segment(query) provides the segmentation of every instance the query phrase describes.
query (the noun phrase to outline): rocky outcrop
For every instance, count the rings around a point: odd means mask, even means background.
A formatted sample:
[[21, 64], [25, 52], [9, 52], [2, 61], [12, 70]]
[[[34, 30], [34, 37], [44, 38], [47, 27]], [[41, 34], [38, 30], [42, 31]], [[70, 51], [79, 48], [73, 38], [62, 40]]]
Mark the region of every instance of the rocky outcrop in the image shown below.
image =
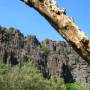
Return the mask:
[[0, 27], [0, 63], [10, 64], [12, 65], [16, 65], [16, 64], [28, 61], [30, 61], [38, 67], [42, 72], [45, 78], [50, 78], [52, 76], [58, 76], [63, 77], [66, 83], [68, 82], [72, 82], [76, 81], [82, 83], [90, 83], [90, 64], [86, 62], [80, 57], [78, 55], [72, 48], [72, 47], [65, 42], [63, 41], [54, 41], [47, 39], [41, 42], [38, 41], [36, 37], [37, 36], [26, 36], [26, 37], [17, 29], [11, 28], [7, 29], [7, 28]]

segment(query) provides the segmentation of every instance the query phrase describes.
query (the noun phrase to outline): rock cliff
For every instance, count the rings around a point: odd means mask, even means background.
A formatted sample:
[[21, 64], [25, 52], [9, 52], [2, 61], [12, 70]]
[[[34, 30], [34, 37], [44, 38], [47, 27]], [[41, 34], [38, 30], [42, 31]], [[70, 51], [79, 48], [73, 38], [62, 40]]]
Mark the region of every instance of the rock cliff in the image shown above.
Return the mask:
[[0, 63], [11, 64], [12, 66], [23, 62], [30, 61], [38, 67], [42, 72], [44, 77], [46, 78], [50, 78], [52, 76], [58, 76], [63, 77], [66, 83], [71, 82], [78, 81], [76, 82], [85, 83], [90, 83], [90, 64], [86, 62], [80, 57], [77, 54], [72, 48], [70, 45], [63, 41], [54, 41], [47, 39], [41, 42], [39, 42], [36, 37], [37, 36], [32, 35], [34, 36], [28, 35], [30, 36], [25, 36], [17, 29], [12, 28], [8, 28], [0, 27]]

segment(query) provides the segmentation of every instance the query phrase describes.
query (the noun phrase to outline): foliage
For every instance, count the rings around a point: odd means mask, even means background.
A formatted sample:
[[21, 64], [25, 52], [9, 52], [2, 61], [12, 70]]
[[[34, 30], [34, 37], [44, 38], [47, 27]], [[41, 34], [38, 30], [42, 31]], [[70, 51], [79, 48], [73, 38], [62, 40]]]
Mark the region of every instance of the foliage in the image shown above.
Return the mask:
[[42, 74], [32, 63], [28, 62], [26, 63], [19, 64], [13, 67], [11, 67], [8, 65], [0, 64], [0, 90], [90, 90], [90, 86], [89, 84], [81, 85], [77, 83], [65, 84], [63, 80], [64, 79], [62, 79], [58, 77], [52, 77], [48, 80], [49, 79], [44, 79]]
[[50, 90], [66, 90], [66, 89], [63, 79], [62, 79], [58, 77], [50, 77], [52, 78], [48, 80], [50, 84]]
[[45, 87], [45, 83], [42, 75], [39, 70], [38, 71], [36, 67], [35, 67], [30, 63], [26, 63], [24, 64], [20, 64], [13, 68], [11, 72], [9, 73], [10, 75], [9, 79], [10, 81], [10, 85], [13, 90], [15, 89], [16, 90], [45, 90], [43, 89], [48, 90], [46, 88], [48, 87]]
[[81, 84], [74, 82], [76, 83], [70, 83], [72, 84], [68, 83], [70, 84], [66, 84], [66, 90], [90, 90], [90, 84]]
[[6, 90], [6, 88], [9, 88], [8, 83], [8, 74], [10, 70], [10, 66], [9, 65], [1, 64], [0, 65], [0, 90]]
[[48, 54], [50, 51], [48, 47], [44, 45], [41, 45], [42, 52], [43, 50], [45, 54]]

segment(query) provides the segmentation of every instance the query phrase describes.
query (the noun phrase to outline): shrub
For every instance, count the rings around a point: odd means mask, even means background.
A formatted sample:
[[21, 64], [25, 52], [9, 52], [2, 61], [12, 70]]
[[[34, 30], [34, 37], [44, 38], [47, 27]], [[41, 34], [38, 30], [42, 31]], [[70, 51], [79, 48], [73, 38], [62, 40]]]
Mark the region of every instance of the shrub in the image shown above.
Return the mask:
[[26, 63], [19, 64], [15, 66], [10, 69], [9, 68], [9, 67], [5, 65], [1, 65], [0, 70], [1, 70], [0, 75], [1, 76], [0, 81], [1, 81], [0, 86], [0, 90], [59, 90], [60, 87], [60, 90], [64, 90], [62, 89], [61, 89], [63, 84], [64, 84], [62, 80], [62, 79], [54, 77], [52, 77], [52, 78], [48, 80], [49, 79], [44, 79], [42, 73], [40, 73], [40, 69], [39, 71], [34, 65], [31, 64], [33, 63], [28, 62]]
[[64, 80], [59, 77], [52, 77], [48, 80], [50, 85], [50, 90], [66, 90], [66, 87], [64, 83]]
[[43, 50], [45, 54], [48, 54], [50, 51], [48, 47], [43, 45], [41, 45], [42, 52]]
[[18, 90], [49, 90], [45, 88], [47, 88], [45, 85], [44, 79], [42, 75], [38, 69], [33, 65], [30, 63], [23, 63], [25, 64], [20, 64], [13, 68], [11, 72], [10, 73], [10, 77], [9, 78], [10, 82], [9, 83], [12, 89], [15, 90], [13, 89]]
[[74, 82], [76, 83], [66, 84], [66, 90], [90, 90], [90, 84], [81, 84]]
[[65, 84], [63, 80], [64, 79], [62, 79], [58, 77], [52, 77], [49, 79], [45, 79], [40, 71], [41, 70], [39, 70], [30, 62], [25, 63], [19, 64], [13, 67], [11, 67], [8, 65], [0, 64], [0, 90], [90, 90], [90, 84], [82, 84], [82, 85], [75, 82], [76, 83]]
[[10, 70], [10, 66], [9, 65], [1, 64], [0, 65], [0, 90], [9, 90], [8, 81], [8, 74]]

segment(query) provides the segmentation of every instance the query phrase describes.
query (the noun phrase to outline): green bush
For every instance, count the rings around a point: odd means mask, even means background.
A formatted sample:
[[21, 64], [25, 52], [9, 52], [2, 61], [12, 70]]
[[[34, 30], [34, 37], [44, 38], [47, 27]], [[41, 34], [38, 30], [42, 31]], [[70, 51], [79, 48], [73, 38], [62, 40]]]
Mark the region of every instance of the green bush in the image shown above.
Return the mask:
[[90, 84], [81, 84], [74, 82], [76, 83], [66, 84], [66, 90], [90, 90]]
[[9, 80], [11, 81], [9, 83], [12, 89], [15, 90], [13, 89], [18, 90], [48, 90], [46, 86], [45, 85], [46, 81], [45, 83], [44, 80], [43, 76], [37, 68], [30, 63], [23, 63], [25, 64], [20, 64], [13, 68], [11, 72], [9, 73], [10, 75]]
[[45, 54], [48, 54], [50, 51], [48, 47], [43, 45], [41, 45], [42, 52], [43, 50]]
[[1, 64], [0, 65], [0, 90], [9, 90], [8, 87], [9, 89], [8, 82], [8, 74], [10, 70], [11, 69], [9, 65]]
[[12, 87], [13, 89], [14, 90], [14, 89], [17, 90], [15, 89], [20, 90], [59, 90], [60, 87], [60, 89], [60, 90], [64, 90], [62, 89], [61, 88], [63, 88], [62, 85], [64, 84], [63, 80], [59, 78], [53, 77], [49, 80], [43, 78], [43, 76], [40, 72], [35, 66], [30, 63], [26, 63], [22, 64], [20, 66], [20, 64], [13, 68], [11, 72], [10, 73], [9, 77], [11, 89]]
[[52, 78], [48, 80], [49, 79], [44, 79], [42, 73], [40, 73], [40, 69], [39, 71], [34, 65], [31, 64], [33, 63], [28, 62], [27, 63], [19, 64], [11, 68], [10, 68], [6, 65], [0, 65], [0, 82], [1, 80], [0, 85], [0, 90], [60, 90], [57, 88], [61, 88], [59, 89], [61, 90], [61, 89], [63, 85], [64, 84], [62, 79], [54, 77], [52, 77]]
[[62, 79], [59, 77], [51, 77], [48, 81], [50, 85], [50, 89], [48, 90], [66, 90], [66, 87], [64, 83], [63, 79]]
[[31, 64], [33, 63], [28, 62], [26, 63], [19, 64], [13, 67], [11, 67], [8, 65], [0, 64], [0, 90], [90, 90], [90, 84], [84, 84], [82, 85], [77, 83], [65, 84], [63, 80], [64, 79], [62, 79], [58, 77], [52, 77], [49, 79], [45, 79], [40, 71], [41, 70], [39, 70], [33, 65]]
[[69, 90], [78, 90], [79, 89], [79, 85], [76, 83], [72, 83], [70, 84], [66, 84], [66, 89]]

